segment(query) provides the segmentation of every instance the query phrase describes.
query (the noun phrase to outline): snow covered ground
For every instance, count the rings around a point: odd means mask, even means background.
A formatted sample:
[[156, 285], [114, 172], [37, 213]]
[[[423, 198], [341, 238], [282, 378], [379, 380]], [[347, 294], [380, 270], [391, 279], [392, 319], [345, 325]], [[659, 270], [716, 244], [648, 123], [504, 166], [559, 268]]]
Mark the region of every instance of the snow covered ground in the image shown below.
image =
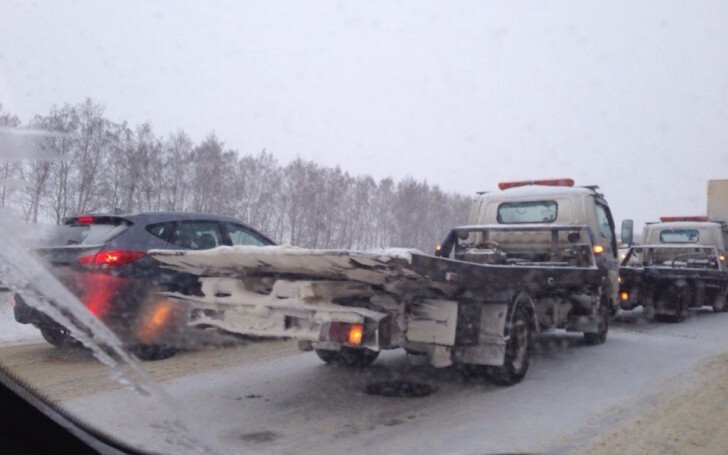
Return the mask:
[[[323, 365], [313, 353], [304, 353], [212, 370], [170, 380], [163, 385], [190, 417], [232, 452], [279, 453], [482, 453], [515, 452], [578, 453], [583, 443], [655, 405], [658, 393], [692, 379], [684, 373], [693, 371], [702, 359], [728, 351], [728, 315], [701, 311], [683, 324], [645, 323], [638, 312], [624, 314], [613, 326], [605, 346], [586, 346], [579, 335], [554, 334], [541, 337], [525, 382], [513, 387], [499, 387], [486, 380], [465, 380], [454, 368], [434, 369], [421, 357], [406, 356], [402, 351], [386, 352], [371, 368], [360, 370]], [[124, 439], [142, 441], [147, 448], [170, 449], [159, 435], [160, 424], [153, 403], [123, 391], [110, 391], [68, 400], [65, 406]], [[365, 394], [366, 385], [391, 379], [412, 379], [438, 388], [434, 394], [423, 398], [387, 398]]]

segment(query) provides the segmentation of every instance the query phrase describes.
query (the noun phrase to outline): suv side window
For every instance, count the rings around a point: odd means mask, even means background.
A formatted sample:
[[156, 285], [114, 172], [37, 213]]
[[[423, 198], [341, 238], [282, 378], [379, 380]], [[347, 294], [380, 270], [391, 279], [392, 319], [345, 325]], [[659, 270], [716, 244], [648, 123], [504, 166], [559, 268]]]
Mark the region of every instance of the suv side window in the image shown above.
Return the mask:
[[611, 222], [607, 211], [608, 209], [600, 203], [596, 203], [597, 223], [598, 221], [599, 232], [601, 236], [604, 240], [604, 245], [610, 252], [614, 253], [613, 248], [614, 240]]
[[218, 223], [213, 221], [183, 221], [177, 223], [173, 234], [170, 243], [185, 248], [200, 250], [210, 249], [223, 244], [222, 237]]
[[168, 242], [174, 228], [174, 222], [163, 222], [165, 223], [160, 223], [148, 225], [145, 228], [145, 230], [156, 237], [160, 238], [160, 239]]
[[229, 235], [232, 245], [264, 246], [270, 244], [252, 231], [243, 226], [231, 223], [223, 223]]

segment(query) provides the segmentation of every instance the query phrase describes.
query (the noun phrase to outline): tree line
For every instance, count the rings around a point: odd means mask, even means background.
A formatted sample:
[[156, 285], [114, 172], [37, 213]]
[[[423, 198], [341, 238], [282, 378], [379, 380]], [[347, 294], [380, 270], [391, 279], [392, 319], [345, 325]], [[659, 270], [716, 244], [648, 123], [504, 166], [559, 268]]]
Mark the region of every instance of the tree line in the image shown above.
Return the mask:
[[10, 135], [9, 129], [24, 131], [34, 140], [17, 143], [34, 145], [22, 149], [22, 154], [0, 151], [0, 206], [15, 209], [28, 223], [53, 222], [59, 225], [64, 218], [81, 214], [115, 211], [195, 211], [233, 216], [260, 230], [277, 242], [313, 248], [356, 248], [413, 247], [429, 252], [451, 226], [466, 222], [471, 198], [442, 191], [439, 187], [409, 177], [399, 181], [388, 178], [377, 181], [370, 176], [353, 176], [337, 167], [326, 167], [298, 158], [282, 166], [271, 153], [246, 154], [225, 148], [225, 144], [212, 133], [196, 145], [182, 129], [165, 137], [156, 136], [149, 124], [134, 126], [106, 118], [103, 106], [88, 99], [77, 105], [53, 106], [46, 115], [37, 115], [25, 125], [15, 116], [0, 109], [0, 134]]

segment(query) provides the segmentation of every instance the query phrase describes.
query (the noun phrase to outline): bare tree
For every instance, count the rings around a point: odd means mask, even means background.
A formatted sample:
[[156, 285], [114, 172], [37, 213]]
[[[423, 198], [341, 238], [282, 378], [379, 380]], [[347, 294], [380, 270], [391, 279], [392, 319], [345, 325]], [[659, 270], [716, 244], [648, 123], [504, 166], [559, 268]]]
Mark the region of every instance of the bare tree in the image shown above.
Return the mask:
[[149, 124], [145, 123], [137, 128], [134, 154], [134, 158], [139, 165], [134, 168], [138, 176], [138, 183], [135, 201], [135, 209], [142, 211], [155, 211], [161, 209], [161, 204], [163, 184], [163, 176], [162, 147], [160, 141], [155, 137]]
[[[21, 162], [17, 160], [7, 159], [0, 159], [0, 208], [6, 207], [10, 202], [12, 197], [16, 194], [18, 186], [21, 184], [22, 170]], [[21, 123], [18, 117], [5, 112], [1, 103], [0, 106], [0, 127], [7, 128], [15, 128], [19, 127]]]
[[76, 107], [78, 118], [78, 135], [76, 143], [76, 163], [77, 175], [74, 181], [76, 197], [74, 212], [78, 214], [97, 209], [102, 206], [100, 193], [102, 192], [102, 182], [106, 182], [107, 168], [105, 164], [112, 149], [111, 145], [115, 138], [110, 130], [110, 121], [103, 116], [103, 107], [93, 103], [90, 99], [86, 99], [84, 103]]
[[222, 183], [225, 176], [231, 173], [224, 173], [225, 163], [225, 158], [223, 154], [223, 144], [214, 134], [210, 134], [201, 144], [193, 149], [192, 154], [191, 178], [193, 191], [192, 198], [192, 210], [199, 212], [213, 212], [220, 204], [220, 198], [222, 194]]
[[47, 116], [36, 116], [31, 123], [31, 128], [60, 133], [45, 136], [40, 144], [41, 158], [42, 163], [33, 163], [32, 172], [33, 183], [36, 187], [31, 199], [33, 223], [38, 221], [38, 213], [43, 202], [43, 196], [47, 196], [46, 204], [49, 208], [52, 216], [57, 224], [66, 216], [73, 191], [71, 183], [72, 174], [76, 161], [76, 157], [73, 152], [75, 139], [74, 135], [78, 124], [78, 117], [75, 110], [72, 106], [66, 104], [60, 109], [54, 106]]
[[182, 130], [178, 130], [175, 134], [170, 136], [162, 145], [162, 157], [164, 173], [163, 174], [164, 188], [163, 209], [172, 211], [183, 210], [187, 207], [191, 184], [188, 177], [191, 164], [192, 151], [193, 145], [189, 137]]
[[[300, 157], [283, 167], [265, 149], [255, 156], [224, 149], [224, 144], [213, 133], [196, 146], [181, 129], [161, 142], [147, 123], [134, 128], [124, 123], [115, 123], [104, 117], [104, 108], [88, 99], [76, 106], [54, 107], [46, 117], [37, 116], [30, 126], [63, 133], [43, 140], [41, 150], [46, 159], [31, 161], [25, 164], [0, 162], [0, 204], [5, 205], [13, 191], [6, 183], [10, 175], [24, 175], [27, 190], [19, 202], [26, 220], [37, 221], [46, 215], [58, 222], [69, 213], [122, 208], [127, 211], [156, 210], [187, 210], [233, 215], [260, 229], [277, 241], [317, 248], [415, 247], [429, 252], [448, 228], [465, 222], [470, 199], [456, 194], [444, 193], [436, 186], [410, 178], [397, 182], [389, 178], [376, 182], [369, 176], [353, 177], [339, 168], [326, 168]], [[19, 126], [17, 118], [2, 113], [0, 105], [0, 122]]]

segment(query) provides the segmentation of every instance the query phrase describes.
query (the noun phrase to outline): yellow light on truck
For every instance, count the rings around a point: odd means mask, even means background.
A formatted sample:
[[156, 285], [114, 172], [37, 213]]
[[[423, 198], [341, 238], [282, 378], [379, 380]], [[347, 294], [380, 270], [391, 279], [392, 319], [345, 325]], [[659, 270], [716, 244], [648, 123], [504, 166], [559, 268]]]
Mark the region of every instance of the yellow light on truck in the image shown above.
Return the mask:
[[435, 248], [435, 251], [438, 252], [440, 251], [442, 247], [441, 246], [440, 244], [437, 244]]
[[594, 253], [596, 254], [600, 254], [604, 252], [604, 247], [601, 245], [594, 245], [593, 250]]
[[363, 333], [363, 324], [351, 324], [348, 337], [348, 343], [352, 345], [360, 345], [362, 341]]
[[623, 292], [620, 292], [620, 299], [623, 301], [627, 301], [629, 298], [629, 293], [625, 291], [621, 291]]

